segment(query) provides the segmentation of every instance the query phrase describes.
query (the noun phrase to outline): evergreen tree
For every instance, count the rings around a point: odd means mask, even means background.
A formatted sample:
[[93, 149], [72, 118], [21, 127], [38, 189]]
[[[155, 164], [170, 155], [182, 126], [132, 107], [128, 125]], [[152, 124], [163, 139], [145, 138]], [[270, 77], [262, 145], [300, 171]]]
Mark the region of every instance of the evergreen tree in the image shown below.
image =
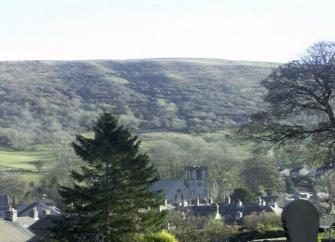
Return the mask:
[[125, 128], [119, 125], [116, 117], [106, 112], [100, 115], [94, 126], [94, 138], [88, 138], [78, 134], [73, 146], [76, 153], [86, 163], [80, 169], [72, 171], [73, 187], [60, 187], [60, 193], [64, 199], [64, 203], [66, 207], [66, 215], [63, 220], [56, 222], [55, 237], [63, 241], [132, 241], [135, 234], [154, 232], [161, 229], [164, 221], [164, 213], [159, 212], [159, 206], [162, 202], [161, 193], [150, 191], [151, 185], [159, 179], [157, 172], [147, 155], [139, 152], [140, 139], [133, 135]]

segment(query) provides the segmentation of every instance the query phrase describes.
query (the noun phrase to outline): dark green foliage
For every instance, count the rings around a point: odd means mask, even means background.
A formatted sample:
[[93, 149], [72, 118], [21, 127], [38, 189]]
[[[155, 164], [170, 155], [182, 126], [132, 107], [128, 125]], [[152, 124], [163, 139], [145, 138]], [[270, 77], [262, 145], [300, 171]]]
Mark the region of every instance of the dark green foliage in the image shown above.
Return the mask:
[[313, 192], [314, 184], [313, 179], [309, 176], [304, 176], [302, 177], [292, 178], [292, 181], [296, 190], [300, 191]]
[[248, 190], [244, 188], [236, 188], [238, 189], [234, 189], [233, 193], [231, 195], [231, 200], [235, 202], [237, 202], [239, 200], [246, 204], [250, 203], [254, 203], [256, 202], [256, 198], [254, 194], [253, 194]]
[[292, 193], [296, 191], [294, 190], [296, 190], [292, 181], [291, 177], [287, 176], [286, 175], [284, 179], [285, 181], [286, 193]]
[[55, 236], [62, 241], [78, 241], [80, 237], [86, 241], [92, 241], [97, 237], [103, 237], [105, 241], [130, 241], [138, 233], [149, 233], [162, 229], [164, 213], [159, 212], [159, 206], [162, 202], [161, 193], [149, 191], [151, 186], [158, 178], [157, 172], [145, 154], [139, 153], [140, 140], [126, 129], [118, 124], [117, 119], [109, 113], [102, 113], [94, 126], [94, 138], [87, 138], [78, 134], [73, 145], [76, 154], [84, 160], [85, 164], [78, 170], [72, 170], [73, 187], [60, 187], [60, 193], [64, 199], [67, 214], [62, 223], [56, 230]]
[[22, 149], [31, 143], [56, 142], [74, 132], [81, 132], [90, 127], [92, 118], [101, 110], [111, 110], [120, 116], [120, 120], [130, 128], [139, 129], [143, 132], [148, 131], [210, 131], [225, 128], [233, 124], [246, 122], [248, 118], [248, 113], [255, 111], [261, 102], [260, 96], [262, 91], [258, 82], [269, 74], [272, 69], [277, 64], [236, 62], [222, 60], [190, 59], [169, 59], [161, 60], [118, 61], [42, 61], [0, 62], [0, 146]]
[[[255, 194], [262, 196], [267, 195], [273, 196], [278, 194], [279, 192], [284, 190], [284, 182], [279, 172], [277, 167], [274, 162], [269, 159], [263, 158], [259, 157], [253, 157], [252, 159], [245, 161], [244, 166], [242, 170], [241, 175], [245, 185], [249, 190]], [[267, 194], [262, 194], [263, 191]]]

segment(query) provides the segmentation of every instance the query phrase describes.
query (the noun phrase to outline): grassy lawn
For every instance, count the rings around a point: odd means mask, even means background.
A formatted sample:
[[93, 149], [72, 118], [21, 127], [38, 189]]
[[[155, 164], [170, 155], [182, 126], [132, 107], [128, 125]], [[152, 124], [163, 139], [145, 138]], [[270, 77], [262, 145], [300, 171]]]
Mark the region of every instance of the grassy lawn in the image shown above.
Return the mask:
[[[38, 151], [15, 151], [3, 148], [0, 148], [0, 171], [12, 172], [16, 174], [23, 175], [29, 180], [33, 180], [37, 179], [39, 175], [37, 170], [33, 162], [40, 161], [47, 162], [54, 159], [54, 156], [52, 152], [52, 147], [48, 146], [39, 146], [34, 148]], [[44, 169], [48, 167], [48, 164], [44, 164]]]

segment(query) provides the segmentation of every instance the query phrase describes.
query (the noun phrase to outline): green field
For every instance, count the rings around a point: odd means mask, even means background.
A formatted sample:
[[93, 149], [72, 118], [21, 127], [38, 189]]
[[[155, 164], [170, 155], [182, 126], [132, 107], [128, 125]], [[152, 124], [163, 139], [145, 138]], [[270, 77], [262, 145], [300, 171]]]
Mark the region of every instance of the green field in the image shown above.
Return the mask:
[[16, 151], [3, 148], [0, 148], [0, 171], [4, 171], [15, 174], [22, 175], [26, 177], [30, 180], [34, 180], [38, 178], [39, 174], [34, 162], [40, 161], [48, 163], [44, 165], [43, 168], [44, 172], [49, 166], [49, 161], [54, 160], [54, 155], [51, 147], [47, 146], [38, 146], [36, 151]]

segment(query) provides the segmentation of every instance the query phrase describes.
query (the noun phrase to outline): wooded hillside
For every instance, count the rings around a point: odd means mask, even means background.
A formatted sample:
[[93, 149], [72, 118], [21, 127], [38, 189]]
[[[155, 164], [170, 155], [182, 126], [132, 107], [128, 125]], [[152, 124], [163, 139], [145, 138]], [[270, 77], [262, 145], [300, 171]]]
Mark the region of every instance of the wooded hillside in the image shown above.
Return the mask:
[[240, 62], [212, 59], [147, 59], [145, 60], [111, 61], [104, 60], [90, 61], [36, 61], [0, 62], [0, 145], [18, 148], [30, 143], [55, 142], [59, 139], [75, 133], [84, 131], [98, 112], [103, 109], [111, 110], [120, 116], [121, 121], [140, 132], [163, 131], [202, 132], [216, 131], [237, 123], [242, 123], [247, 120], [248, 114], [258, 109], [262, 103], [260, 96], [264, 93], [258, 83], [278, 64], [255, 62]]

